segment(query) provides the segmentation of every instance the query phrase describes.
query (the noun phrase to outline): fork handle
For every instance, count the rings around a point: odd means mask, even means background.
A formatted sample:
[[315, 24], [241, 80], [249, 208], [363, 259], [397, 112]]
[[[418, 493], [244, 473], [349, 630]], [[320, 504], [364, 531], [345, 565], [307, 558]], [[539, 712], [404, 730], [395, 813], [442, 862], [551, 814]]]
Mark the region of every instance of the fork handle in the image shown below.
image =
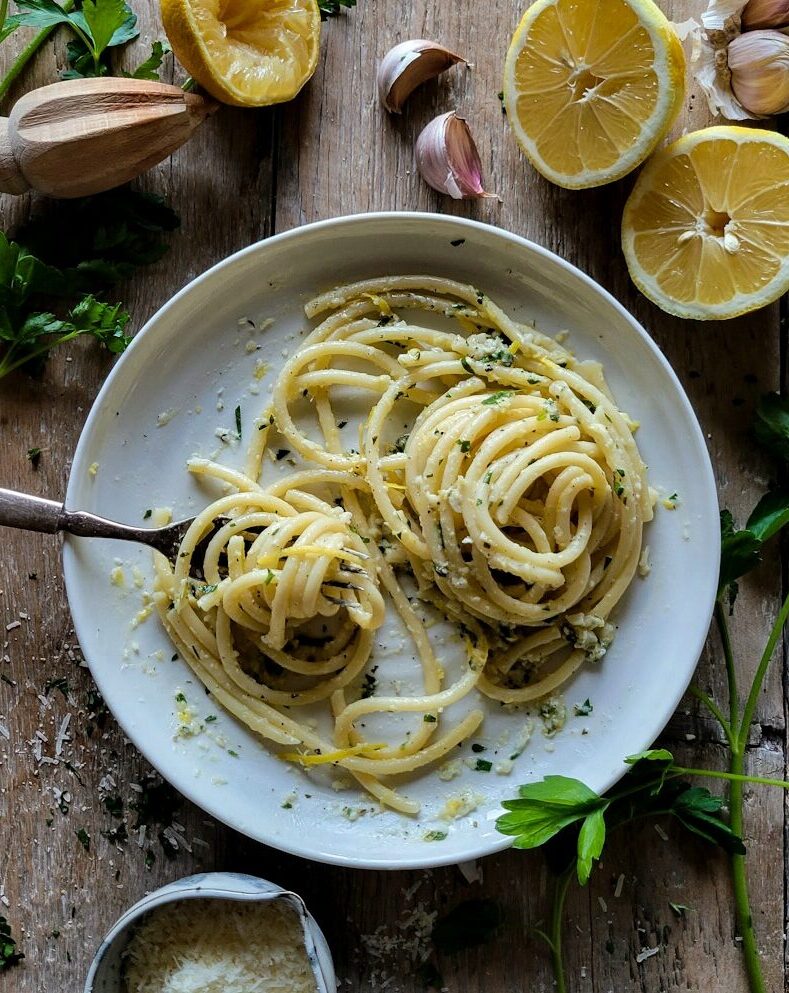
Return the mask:
[[63, 528], [64, 505], [55, 501], [6, 489], [0, 488], [0, 525], [9, 527], [45, 533], [54, 534]]
[[157, 547], [157, 535], [154, 530], [137, 528], [111, 521], [84, 511], [68, 511], [62, 503], [43, 498], [6, 489], [0, 488], [0, 526], [52, 534], [63, 531], [73, 535], [87, 537], [101, 537], [140, 542]]

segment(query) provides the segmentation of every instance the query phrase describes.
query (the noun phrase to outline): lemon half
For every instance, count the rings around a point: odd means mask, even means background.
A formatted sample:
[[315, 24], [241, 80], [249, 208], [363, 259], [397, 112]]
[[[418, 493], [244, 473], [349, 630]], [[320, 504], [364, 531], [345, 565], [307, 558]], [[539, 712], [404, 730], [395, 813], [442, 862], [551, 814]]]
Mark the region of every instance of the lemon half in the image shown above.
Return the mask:
[[789, 289], [789, 139], [776, 133], [743, 127], [717, 126], [690, 133], [659, 152], [644, 168], [626, 204], [622, 224], [622, 245], [632, 280], [644, 294], [668, 313], [699, 320], [731, 318], [769, 304]]
[[207, 92], [222, 102], [242, 106], [264, 106], [293, 99], [314, 72], [318, 62], [320, 34], [320, 13], [316, 0], [161, 0], [162, 21], [175, 55], [190, 74]]
[[547, 179], [567, 188], [584, 188], [606, 184], [626, 174], [646, 158], [664, 136], [680, 108], [684, 92], [685, 59], [678, 36], [659, 8], [650, 0], [538, 0], [525, 13], [513, 37], [505, 63], [504, 98], [507, 115], [517, 140], [532, 163]]

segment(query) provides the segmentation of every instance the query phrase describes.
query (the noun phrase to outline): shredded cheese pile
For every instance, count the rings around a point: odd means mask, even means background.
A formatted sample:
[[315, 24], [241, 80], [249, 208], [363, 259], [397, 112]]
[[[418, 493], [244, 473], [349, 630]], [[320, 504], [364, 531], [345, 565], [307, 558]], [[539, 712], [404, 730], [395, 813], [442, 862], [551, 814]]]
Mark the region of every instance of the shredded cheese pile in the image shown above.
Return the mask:
[[220, 900], [193, 899], [165, 905], [152, 911], [143, 918], [124, 954], [125, 993], [316, 993], [316, 983], [305, 948], [301, 924], [294, 910], [279, 900], [250, 903]]

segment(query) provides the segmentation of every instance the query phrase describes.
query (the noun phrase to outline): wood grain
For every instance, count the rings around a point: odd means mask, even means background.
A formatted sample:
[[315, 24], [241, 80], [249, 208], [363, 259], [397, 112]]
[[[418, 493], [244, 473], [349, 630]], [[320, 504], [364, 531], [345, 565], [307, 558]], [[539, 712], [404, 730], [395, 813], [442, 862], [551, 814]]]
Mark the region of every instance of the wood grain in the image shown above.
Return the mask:
[[[742, 521], [767, 481], [769, 468], [748, 439], [749, 414], [759, 394], [778, 385], [785, 353], [777, 306], [746, 319], [708, 327], [673, 320], [640, 297], [629, 282], [619, 247], [618, 222], [632, 179], [581, 194], [552, 187], [528, 167], [513, 143], [497, 97], [503, 56], [520, 8], [507, 0], [437, 5], [422, 0], [359, 0], [359, 7], [325, 26], [320, 70], [296, 102], [270, 111], [222, 110], [170, 159], [147, 174], [141, 185], [168, 197], [183, 219], [168, 256], [119, 290], [139, 325], [178, 288], [218, 259], [266, 235], [321, 218], [367, 210], [414, 209], [456, 213], [497, 224], [553, 249], [592, 275], [641, 319], [675, 367], [703, 424], [723, 503]], [[0, 628], [27, 614], [0, 654], [0, 720], [9, 727], [10, 740], [0, 739], [0, 880], [10, 905], [5, 910], [28, 956], [23, 966], [0, 976], [0, 993], [79, 992], [96, 943], [122, 910], [149, 889], [198, 868], [241, 869], [281, 881], [303, 893], [330, 938], [343, 991], [378, 990], [384, 973], [395, 977], [385, 989], [416, 993], [425, 987], [407, 953], [379, 960], [363, 939], [381, 927], [389, 935], [418, 904], [442, 912], [472, 895], [500, 901], [506, 921], [493, 944], [438, 961], [445, 984], [453, 993], [549, 991], [553, 984], [544, 948], [530, 930], [546, 914], [549, 879], [541, 857], [511, 851], [484, 861], [482, 883], [469, 884], [454, 866], [425, 873], [368, 873], [314, 865], [251, 843], [182, 801], [175, 816], [193, 847], [167, 859], [153, 827], [143, 850], [134, 840], [118, 846], [101, 835], [120, 823], [102, 803], [105, 793], [122, 797], [130, 827], [136, 819], [129, 806], [149, 769], [109, 716], [89, 735], [95, 705], [70, 625], [55, 541], [0, 534]], [[666, 843], [648, 826], [613, 841], [589, 888], [570, 895], [567, 954], [570, 989], [578, 993], [714, 991], [746, 993], [724, 863], [670, 828]], [[41, 383], [18, 376], [0, 383], [0, 483], [54, 496], [64, 491], [75, 439], [111, 361], [90, 345], [81, 343], [50, 361]], [[749, 795], [747, 819], [753, 901], [770, 991], [785, 989], [785, 810], [782, 796], [760, 788]], [[454, 106], [466, 116], [477, 138], [489, 188], [501, 192], [503, 203], [458, 204], [438, 197], [419, 180], [413, 165], [413, 140], [430, 117]], [[416, 93], [401, 119], [385, 116], [375, 97], [375, 62], [392, 44], [409, 37], [434, 37], [474, 61], [474, 69], [456, 68]], [[772, 556], [742, 590], [732, 630], [744, 681], [760, 652], [780, 591], [780, 562]], [[762, 694], [749, 759], [752, 770], [783, 775], [786, 765], [784, 673], [779, 657]], [[695, 765], [724, 762], [714, 725], [687, 700], [665, 732], [665, 742]], [[47, 47], [12, 96], [52, 80], [64, 62], [61, 41]], [[698, 672], [700, 684], [725, 701], [725, 682], [717, 639], [711, 637]], [[161, 32], [153, 0], [136, 0], [143, 36], [123, 58], [133, 65]], [[45, 206], [28, 197], [0, 199], [0, 220], [7, 231]], [[32, 741], [43, 731], [43, 754], [52, 756], [59, 727], [67, 714], [71, 719], [62, 755], [71, 763], [38, 765]], [[691, 90], [676, 131], [708, 122], [702, 99]], [[678, 21], [698, 11], [701, 4], [674, 0], [663, 8]], [[71, 792], [70, 812], [60, 813], [53, 789]], [[7, 66], [18, 45], [14, 38], [0, 49], [0, 64]], [[24, 456], [35, 445], [45, 450], [37, 471]], [[82, 827], [92, 838], [86, 853], [74, 835]], [[49, 688], [46, 682], [66, 678], [68, 689]], [[639, 965], [642, 948], [660, 949]], [[668, 901], [691, 908], [677, 917]]]

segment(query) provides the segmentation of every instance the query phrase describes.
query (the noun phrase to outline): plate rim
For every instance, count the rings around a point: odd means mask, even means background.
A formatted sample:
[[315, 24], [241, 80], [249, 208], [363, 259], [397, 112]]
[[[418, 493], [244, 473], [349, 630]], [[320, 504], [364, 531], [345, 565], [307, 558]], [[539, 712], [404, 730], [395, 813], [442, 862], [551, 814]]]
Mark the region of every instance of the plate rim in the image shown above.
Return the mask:
[[[620, 301], [588, 274], [553, 251], [507, 229], [470, 218], [432, 212], [387, 210], [362, 212], [319, 220], [265, 237], [217, 261], [178, 290], [149, 317], [109, 373], [92, 404], [79, 435], [69, 473], [64, 506], [69, 507], [85, 469], [86, 453], [101, 409], [131, 355], [135, 355], [138, 342], [153, 335], [159, 322], [198, 286], [250, 255], [264, 253], [269, 246], [301, 238], [327, 228], [344, 228], [392, 221], [405, 224], [436, 224], [482, 233], [514, 244], [568, 272], [570, 276], [583, 282], [622, 318], [652, 354], [670, 380], [683, 407], [681, 412], [690, 440], [700, 451], [699, 477], [704, 489], [704, 513], [717, 520], [719, 503], [712, 461], [696, 413], [673, 367], [647, 331]], [[456, 853], [439, 854], [432, 845], [426, 855], [391, 858], [347, 855], [323, 850], [320, 843], [304, 846], [288, 837], [273, 837], [250, 825], [242, 827], [223, 815], [221, 802], [207, 803], [187, 781], [177, 785], [162, 773], [155, 755], [144, 745], [145, 737], [128, 728], [125, 721], [112, 709], [113, 716], [126, 737], [161, 776], [187, 800], [222, 823], [261, 844], [311, 861], [351, 868], [395, 871], [439, 867], [477, 859], [511, 848], [514, 839], [504, 836], [472, 846], [460, 859]], [[704, 648], [716, 600], [720, 545], [715, 542], [708, 586], [699, 599], [708, 608], [701, 613], [706, 620], [688, 646], [688, 671], [659, 710], [660, 717], [646, 747], [663, 731], [688, 688]], [[85, 646], [89, 641], [87, 617], [78, 603], [79, 567], [72, 536], [64, 535], [62, 558], [66, 595], [74, 628], [85, 661], [100, 692], [103, 688]], [[629, 768], [624, 762], [607, 778], [599, 793], [609, 790]]]

